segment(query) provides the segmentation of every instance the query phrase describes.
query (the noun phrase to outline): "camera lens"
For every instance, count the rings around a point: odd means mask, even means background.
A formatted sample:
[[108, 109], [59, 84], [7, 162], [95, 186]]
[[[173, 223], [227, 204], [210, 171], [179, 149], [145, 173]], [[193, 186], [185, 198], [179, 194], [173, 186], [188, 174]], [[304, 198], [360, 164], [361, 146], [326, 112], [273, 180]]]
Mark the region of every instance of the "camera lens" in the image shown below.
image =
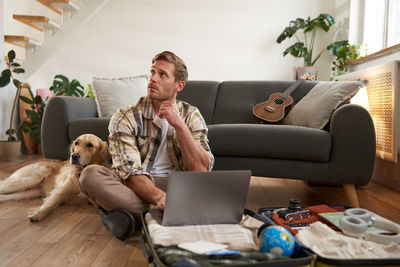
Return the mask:
[[301, 210], [300, 201], [301, 200], [295, 199], [290, 199], [289, 204], [289, 210]]

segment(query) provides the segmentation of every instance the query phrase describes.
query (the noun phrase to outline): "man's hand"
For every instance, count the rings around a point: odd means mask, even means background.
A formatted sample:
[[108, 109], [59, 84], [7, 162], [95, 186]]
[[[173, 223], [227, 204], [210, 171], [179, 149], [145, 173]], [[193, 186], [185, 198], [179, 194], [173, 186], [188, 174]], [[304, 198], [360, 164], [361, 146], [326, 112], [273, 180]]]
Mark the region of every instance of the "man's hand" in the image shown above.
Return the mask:
[[168, 123], [175, 128], [179, 126], [183, 121], [182, 117], [181, 116], [177, 105], [175, 101], [163, 101], [159, 109], [159, 113], [158, 116], [162, 119], [167, 119]]
[[167, 119], [168, 123], [175, 129], [178, 139], [179, 144], [182, 152], [182, 159], [186, 170], [193, 171], [206, 171], [209, 163], [209, 158], [208, 153], [204, 150], [202, 146], [194, 140], [192, 134], [189, 129], [185, 122], [181, 116], [177, 105], [175, 101], [163, 101], [159, 109], [158, 116], [163, 119]]
[[157, 205], [160, 210], [164, 210], [166, 202], [166, 196], [164, 193], [164, 195], [161, 199], [157, 201]]
[[133, 190], [136, 194], [147, 202], [153, 204], [157, 205], [159, 209], [164, 209], [166, 197], [166, 193], [157, 187], [147, 176], [143, 175], [132, 175], [126, 179], [126, 186]]

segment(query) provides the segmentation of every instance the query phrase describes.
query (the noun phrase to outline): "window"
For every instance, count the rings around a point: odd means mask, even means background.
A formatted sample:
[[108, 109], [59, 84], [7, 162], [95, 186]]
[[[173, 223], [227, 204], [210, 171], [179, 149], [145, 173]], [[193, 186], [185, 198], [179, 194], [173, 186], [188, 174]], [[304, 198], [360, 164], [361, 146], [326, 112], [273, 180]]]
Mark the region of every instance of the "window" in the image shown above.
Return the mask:
[[388, 40], [387, 47], [392, 46], [400, 43], [400, 0], [391, 0], [393, 1], [389, 1], [389, 6], [388, 27]]
[[350, 43], [362, 43], [367, 49], [367, 53], [371, 54], [383, 49], [400, 43], [400, 0], [352, 0], [350, 8], [350, 24], [349, 37]]

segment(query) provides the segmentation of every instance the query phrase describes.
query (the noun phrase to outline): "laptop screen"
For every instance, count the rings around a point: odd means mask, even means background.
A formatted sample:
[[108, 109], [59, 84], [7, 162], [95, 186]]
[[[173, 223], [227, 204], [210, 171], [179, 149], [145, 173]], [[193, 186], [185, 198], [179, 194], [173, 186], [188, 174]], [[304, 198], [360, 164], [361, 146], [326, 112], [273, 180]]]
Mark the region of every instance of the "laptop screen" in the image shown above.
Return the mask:
[[223, 171], [201, 172], [172, 172], [168, 179], [168, 184], [166, 201], [166, 205], [163, 216], [162, 224], [170, 226], [187, 225], [218, 224], [235, 224], [241, 221], [246, 202], [249, 184], [251, 176], [251, 171], [246, 170], [244, 171]]

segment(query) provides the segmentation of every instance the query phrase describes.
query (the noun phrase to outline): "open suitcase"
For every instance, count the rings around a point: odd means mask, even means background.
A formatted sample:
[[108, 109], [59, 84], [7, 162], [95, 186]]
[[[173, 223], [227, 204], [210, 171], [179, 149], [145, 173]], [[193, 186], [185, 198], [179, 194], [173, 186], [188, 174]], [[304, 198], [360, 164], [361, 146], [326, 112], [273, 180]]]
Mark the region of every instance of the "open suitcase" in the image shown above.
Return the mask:
[[[148, 227], [145, 218], [146, 214], [150, 211], [146, 210], [141, 213], [142, 227], [142, 232], [140, 240], [141, 249], [150, 266], [155, 266], [159, 267], [170, 266], [165, 262], [163, 261], [159, 251], [163, 251], [163, 248], [159, 246], [158, 247], [153, 244], [150, 237]], [[263, 266], [276, 266], [280, 267], [289, 266], [300, 266], [304, 267], [311, 266], [313, 256], [308, 250], [300, 249], [293, 253], [297, 255], [289, 259], [281, 259], [265, 261], [260, 261], [256, 263], [232, 264], [225, 264], [222, 266], [250, 266], [254, 267]], [[219, 258], [214, 258], [217, 260]], [[218, 265], [221, 266], [221, 264]]]
[[[358, 266], [386, 266], [391, 267], [400, 266], [400, 254], [398, 258], [382, 259], [336, 259], [324, 257], [316, 254], [313, 251], [309, 250], [310, 253], [314, 255], [313, 262], [313, 267], [332, 267], [339, 266], [343, 267]], [[265, 215], [270, 214], [272, 210], [277, 209], [277, 207], [272, 208], [271, 206], [267, 208], [260, 208], [257, 213]], [[344, 210], [351, 207], [338, 206], [334, 207], [340, 207]]]

